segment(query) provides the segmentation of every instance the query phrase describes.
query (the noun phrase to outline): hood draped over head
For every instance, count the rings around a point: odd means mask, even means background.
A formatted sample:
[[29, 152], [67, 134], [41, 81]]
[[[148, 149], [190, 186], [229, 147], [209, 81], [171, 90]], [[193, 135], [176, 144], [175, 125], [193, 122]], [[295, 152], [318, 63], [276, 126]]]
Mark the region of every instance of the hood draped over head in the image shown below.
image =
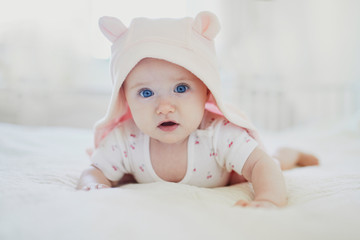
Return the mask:
[[205, 107], [209, 111], [222, 115], [234, 124], [247, 130], [249, 134], [257, 140], [261, 145], [256, 129], [243, 113], [231, 105], [224, 103], [221, 97], [221, 83], [218, 68], [214, 44], [214, 39], [220, 30], [220, 24], [217, 18], [213, 13], [207, 12], [200, 12], [195, 19], [187, 17], [178, 19], [162, 18], [158, 19], [138, 18], [133, 19], [128, 29], [119, 19], [112, 17], [104, 17], [100, 18], [99, 23], [100, 29], [107, 39], [112, 42], [110, 68], [113, 85], [111, 100], [106, 113], [104, 117], [95, 124], [95, 147], [97, 147], [102, 139], [114, 128], [120, 123], [132, 117], [126, 101], [124, 92], [122, 86], [127, 76], [139, 61], [145, 58], [155, 58], [165, 60], [183, 67], [199, 78], [207, 87], [210, 91], [211, 95]]

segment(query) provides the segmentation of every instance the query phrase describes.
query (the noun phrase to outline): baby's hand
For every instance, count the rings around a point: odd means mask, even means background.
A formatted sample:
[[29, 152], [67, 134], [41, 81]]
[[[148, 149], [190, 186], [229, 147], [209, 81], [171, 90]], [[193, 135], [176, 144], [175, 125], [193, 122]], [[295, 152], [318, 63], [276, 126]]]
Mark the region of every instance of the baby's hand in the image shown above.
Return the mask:
[[92, 184], [91, 184], [83, 187], [81, 190], [88, 191], [98, 189], [111, 188], [111, 187], [105, 184], [101, 184], [96, 183]]
[[235, 203], [235, 206], [249, 207], [262, 208], [276, 208], [279, 206], [277, 206], [273, 203], [269, 201], [249, 201], [251, 202], [244, 200], [240, 200]]

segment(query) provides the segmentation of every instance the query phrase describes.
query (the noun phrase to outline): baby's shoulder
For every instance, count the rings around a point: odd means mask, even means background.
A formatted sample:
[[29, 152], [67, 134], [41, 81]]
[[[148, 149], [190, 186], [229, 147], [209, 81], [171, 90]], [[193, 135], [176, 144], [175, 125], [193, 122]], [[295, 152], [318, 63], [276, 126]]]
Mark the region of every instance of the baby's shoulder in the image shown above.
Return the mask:
[[133, 138], [141, 136], [140, 132], [139, 128], [138, 128], [133, 120], [134, 119], [129, 119], [125, 121], [121, 123], [120, 123], [107, 134], [103, 141], [105, 144], [111, 142], [123, 142], [123, 143]]
[[119, 123], [115, 129], [114, 129], [116, 132], [124, 134], [125, 133], [138, 133], [140, 131], [138, 127], [136, 125], [133, 119], [131, 118], [123, 122]]
[[204, 117], [200, 127], [200, 129], [207, 130], [214, 130], [219, 133], [221, 133], [224, 131], [232, 133], [237, 133], [241, 132], [246, 131], [245, 129], [236, 125], [232, 123], [227, 119], [224, 116], [220, 115], [210, 112], [206, 111], [204, 115]]
[[208, 130], [213, 128], [218, 125], [226, 119], [225, 117], [208, 111], [205, 111], [201, 124], [199, 128], [199, 129], [204, 130]]

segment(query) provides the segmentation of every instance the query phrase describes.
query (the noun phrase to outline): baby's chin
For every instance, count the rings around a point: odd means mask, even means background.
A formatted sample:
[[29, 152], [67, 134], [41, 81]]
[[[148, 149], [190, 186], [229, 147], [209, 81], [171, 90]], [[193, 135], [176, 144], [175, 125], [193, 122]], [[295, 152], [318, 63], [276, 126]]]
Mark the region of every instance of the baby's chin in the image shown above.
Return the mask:
[[151, 138], [159, 143], [164, 144], [181, 144], [185, 142], [187, 142], [189, 136], [183, 137], [168, 136], [158, 137], [151, 137], [150, 135], [150, 139]]

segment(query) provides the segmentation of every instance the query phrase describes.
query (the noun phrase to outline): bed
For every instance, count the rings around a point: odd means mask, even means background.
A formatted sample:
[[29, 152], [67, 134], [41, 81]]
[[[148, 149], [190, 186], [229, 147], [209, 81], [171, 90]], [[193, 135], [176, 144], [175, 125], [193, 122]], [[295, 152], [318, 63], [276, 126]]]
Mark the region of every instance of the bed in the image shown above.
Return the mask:
[[75, 239], [242, 239], [302, 239], [360, 239], [360, 125], [359, 116], [339, 122], [307, 127], [300, 127], [278, 133], [264, 133], [264, 140], [270, 150], [280, 146], [295, 146], [314, 153], [321, 159], [321, 165], [316, 167], [298, 168], [284, 172], [288, 188], [289, 206], [279, 209], [257, 209], [232, 207], [238, 199], [252, 199], [251, 185], [244, 183], [223, 188], [207, 189], [173, 183], [129, 184], [116, 188], [87, 192], [74, 190], [81, 171], [89, 165], [89, 160], [84, 150], [92, 144], [92, 130], [64, 127], [33, 127], [4, 123], [0, 124], [0, 239], [34, 239], [38, 240]]

